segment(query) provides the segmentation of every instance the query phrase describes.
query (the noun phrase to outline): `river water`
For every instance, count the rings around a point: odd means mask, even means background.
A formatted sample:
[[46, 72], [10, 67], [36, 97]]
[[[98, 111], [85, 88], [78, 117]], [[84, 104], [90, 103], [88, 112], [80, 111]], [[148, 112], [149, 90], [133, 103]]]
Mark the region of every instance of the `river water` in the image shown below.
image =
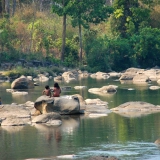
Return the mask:
[[[56, 156], [65, 155], [76, 155], [75, 159], [87, 160], [89, 157], [98, 156], [114, 156], [122, 160], [160, 160], [160, 148], [155, 145], [154, 141], [160, 137], [160, 113], [145, 115], [147, 116], [133, 117], [127, 118], [111, 112], [108, 116], [96, 118], [88, 117], [84, 115], [68, 116], [63, 116], [62, 125], [58, 127], [41, 124], [36, 124], [24, 126], [0, 126], [0, 160], [16, 160], [33, 159], [54, 160]], [[148, 86], [157, 85], [156, 82], [144, 85], [136, 85], [131, 82], [123, 83], [115, 79], [100, 80], [89, 78], [77, 80], [69, 83], [61, 82], [59, 83], [62, 89], [69, 85], [71, 89], [62, 91], [62, 95], [81, 94], [85, 100], [88, 98], [93, 99], [98, 98], [109, 103], [107, 107], [112, 108], [129, 101], [142, 101], [154, 104], [155, 105], [160, 105], [160, 90], [150, 90]], [[49, 82], [41, 83], [32, 90], [28, 90], [29, 94], [25, 96], [14, 96], [10, 93], [6, 92], [6, 89], [10, 88], [11, 83], [0, 83], [0, 94], [3, 104], [17, 103], [19, 104], [24, 103], [27, 101], [34, 101], [41, 95], [45, 85], [48, 84], [52, 87], [54, 82], [51, 79]], [[89, 88], [99, 88], [106, 85], [110, 85], [111, 84], [119, 86], [115, 94], [107, 94], [97, 95], [88, 92]], [[82, 90], [75, 90], [73, 86], [81, 86], [79, 85], [88, 87]]]

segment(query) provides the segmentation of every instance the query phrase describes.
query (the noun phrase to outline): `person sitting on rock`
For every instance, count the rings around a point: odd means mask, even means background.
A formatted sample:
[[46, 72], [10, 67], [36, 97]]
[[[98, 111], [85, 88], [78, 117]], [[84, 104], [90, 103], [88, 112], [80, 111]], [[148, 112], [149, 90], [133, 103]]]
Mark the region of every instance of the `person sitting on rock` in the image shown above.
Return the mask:
[[54, 83], [53, 93], [53, 97], [60, 97], [61, 89], [58, 83]]
[[50, 96], [52, 96], [50, 87], [47, 85], [46, 84], [45, 88], [42, 93], [44, 95], [52, 97]]

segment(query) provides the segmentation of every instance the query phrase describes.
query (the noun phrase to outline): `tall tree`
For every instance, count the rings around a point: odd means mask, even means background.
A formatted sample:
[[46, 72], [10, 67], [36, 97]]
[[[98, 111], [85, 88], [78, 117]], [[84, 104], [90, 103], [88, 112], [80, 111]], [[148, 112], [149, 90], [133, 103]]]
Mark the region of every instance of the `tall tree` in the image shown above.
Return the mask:
[[107, 7], [106, 4], [106, 0], [70, 0], [69, 3], [66, 8], [67, 8], [67, 12], [72, 18], [72, 23], [73, 27], [74, 27], [78, 26], [79, 30], [79, 38], [80, 52], [79, 57], [80, 55], [80, 63], [82, 60], [82, 27], [87, 28], [89, 28], [89, 24], [92, 23], [97, 24], [101, 22], [101, 21], [105, 21], [108, 16], [109, 16], [112, 11], [111, 7]]
[[140, 4], [138, 0], [115, 0], [113, 5], [114, 9], [114, 13], [111, 20], [111, 26], [113, 33], [118, 33], [120, 36], [125, 37], [132, 35], [133, 33], [138, 32], [139, 28], [143, 26], [146, 26], [149, 21], [150, 9], [146, 7], [141, 5]]
[[12, 16], [14, 16], [16, 8], [16, 0], [12, 0]]
[[55, 13], [59, 15], [59, 16], [63, 16], [63, 27], [62, 36], [62, 40], [61, 55], [61, 60], [63, 63], [64, 59], [65, 50], [66, 36], [66, 19], [67, 15], [66, 8], [69, 2], [69, 0], [54, 0], [54, 2], [52, 6], [53, 13]]
[[5, 0], [5, 11], [9, 16], [10, 14], [10, 4], [9, 0]]

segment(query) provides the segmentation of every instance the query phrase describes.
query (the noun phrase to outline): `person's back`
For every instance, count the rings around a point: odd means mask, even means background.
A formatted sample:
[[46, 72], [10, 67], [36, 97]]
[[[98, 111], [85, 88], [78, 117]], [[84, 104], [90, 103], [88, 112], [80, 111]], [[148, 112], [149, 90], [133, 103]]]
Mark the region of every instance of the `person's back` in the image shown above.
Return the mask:
[[53, 92], [53, 97], [60, 97], [61, 90], [57, 82], [56, 84], [55, 82]]
[[51, 96], [51, 91], [49, 86], [47, 84], [45, 87], [45, 91], [44, 89], [42, 93], [44, 95], [52, 97]]

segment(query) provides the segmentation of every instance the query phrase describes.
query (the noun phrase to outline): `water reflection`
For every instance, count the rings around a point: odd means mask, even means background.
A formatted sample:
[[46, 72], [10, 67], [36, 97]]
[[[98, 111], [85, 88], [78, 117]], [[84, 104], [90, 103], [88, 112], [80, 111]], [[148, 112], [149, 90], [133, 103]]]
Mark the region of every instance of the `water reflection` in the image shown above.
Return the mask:
[[12, 94], [12, 97], [15, 102], [19, 103], [28, 101], [28, 94], [23, 95], [21, 94]]
[[[96, 118], [91, 118], [88, 116], [62, 116], [62, 125], [58, 127], [41, 124], [34, 124], [34, 126], [27, 125], [25, 126], [0, 126], [0, 137], [1, 141], [0, 150], [0, 159], [4, 160], [23, 159], [30, 158], [51, 157], [59, 155], [72, 154], [80, 155], [80, 159], [84, 159], [94, 155], [100, 155], [100, 154], [117, 156], [118, 155], [120, 159], [130, 159], [134, 160], [141, 159], [152, 159], [160, 154], [159, 148], [156, 148], [153, 143], [160, 136], [160, 113], [152, 114], [136, 118], [127, 118], [111, 112], [108, 116]], [[80, 94], [84, 99], [94, 99], [98, 98], [109, 103], [109, 108], [116, 107], [128, 101], [144, 101], [156, 105], [160, 105], [160, 90], [153, 91], [148, 89], [148, 84], [143, 85], [130, 83], [129, 81], [126, 82], [114, 81], [114, 79], [100, 80], [88, 78], [75, 81], [68, 84], [62, 81], [60, 87], [71, 86], [71, 90], [62, 91], [62, 96], [67, 95]], [[4, 85], [0, 84], [0, 94], [3, 104], [7, 103], [9, 104], [13, 102], [24, 103], [29, 100], [34, 102], [40, 95], [46, 83], [42, 83], [40, 85], [29, 91], [28, 97], [21, 96], [17, 97], [13, 97], [11, 93], [6, 93], [6, 88], [10, 88], [10, 84]], [[87, 88], [99, 88], [108, 84], [118, 85], [117, 92], [114, 94], [109, 94], [101, 95], [89, 93], [88, 89], [84, 90], [75, 90], [73, 86], [87, 86]], [[46, 84], [53, 86], [53, 79]], [[136, 90], [129, 91], [128, 88]], [[144, 141], [145, 145], [142, 145]]]
[[61, 127], [62, 131], [71, 135], [73, 132], [73, 131], [79, 127], [80, 119], [79, 115], [75, 116], [77, 115], [73, 116], [75, 115], [71, 116], [67, 115], [66, 116], [62, 116], [62, 123]]
[[14, 133], [19, 132], [25, 127], [23, 126], [1, 126], [1, 129], [7, 131], [9, 133]]
[[37, 129], [39, 133], [43, 133], [45, 136], [45, 140], [46, 138], [47, 142], [51, 143], [52, 140], [55, 139], [57, 143], [61, 141], [63, 137], [62, 138], [62, 133], [65, 134], [67, 134], [72, 135], [74, 130], [78, 128], [79, 126], [80, 120], [79, 116], [62, 116], [62, 125], [60, 126], [54, 126], [46, 124], [33, 124], [33, 126]]
[[61, 131], [60, 127], [56, 126], [49, 126], [46, 124], [34, 124], [34, 126], [38, 131], [40, 133], [44, 133], [45, 137], [45, 139], [46, 139], [48, 143], [52, 143], [50, 142], [54, 139], [58, 142], [60, 142], [62, 140]]
[[92, 92], [92, 94], [97, 94], [98, 96], [107, 97], [113, 97], [116, 93], [117, 92], [112, 93], [108, 93], [96, 92]]

